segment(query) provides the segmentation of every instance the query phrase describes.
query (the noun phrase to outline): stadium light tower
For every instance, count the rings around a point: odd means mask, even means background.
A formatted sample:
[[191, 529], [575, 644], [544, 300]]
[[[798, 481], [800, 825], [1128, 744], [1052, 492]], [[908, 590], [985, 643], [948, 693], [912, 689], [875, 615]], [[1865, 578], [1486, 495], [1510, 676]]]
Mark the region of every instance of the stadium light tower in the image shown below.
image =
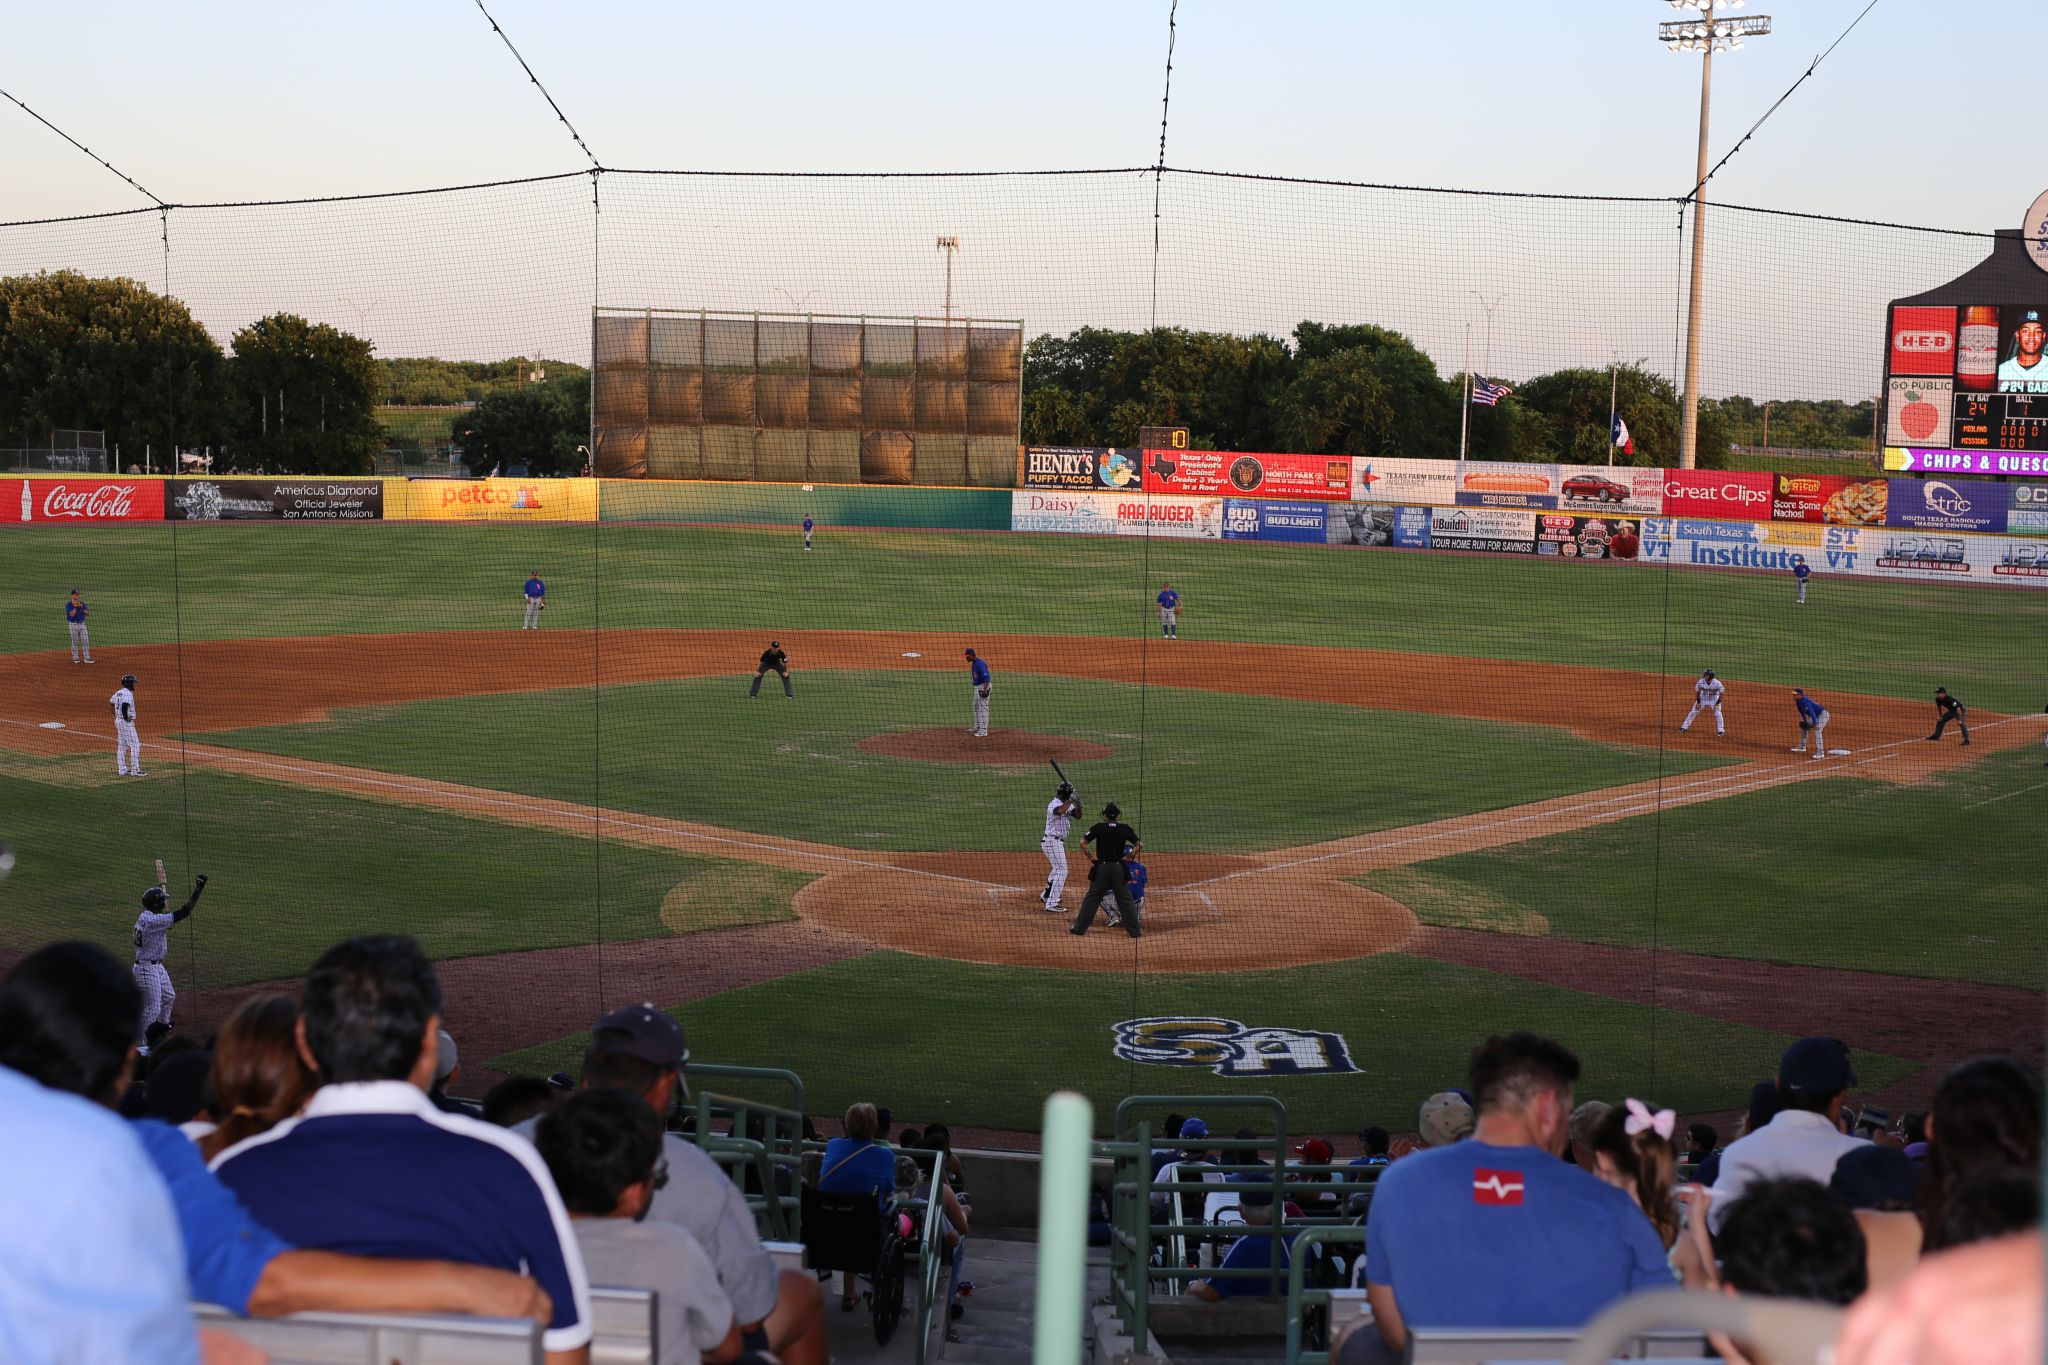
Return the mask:
[[961, 245], [959, 235], [941, 235], [936, 238], [936, 248], [946, 252], [945, 287], [945, 319], [949, 327], [952, 320], [952, 278], [954, 257]]
[[1702, 55], [1702, 78], [1695, 185], [1693, 189], [1693, 222], [1684, 382], [1681, 415], [1680, 467], [1693, 468], [1697, 463], [1697, 418], [1699, 395], [1699, 349], [1703, 272], [1705, 182], [1708, 171], [1708, 148], [1712, 57], [1715, 51], [1741, 50], [1747, 37], [1770, 34], [1771, 17], [1763, 15], [1734, 18], [1726, 16], [1743, 7], [1745, 0], [1666, 0], [1673, 10], [1696, 12], [1698, 17], [1659, 24], [1658, 37], [1672, 53], [1696, 51]]

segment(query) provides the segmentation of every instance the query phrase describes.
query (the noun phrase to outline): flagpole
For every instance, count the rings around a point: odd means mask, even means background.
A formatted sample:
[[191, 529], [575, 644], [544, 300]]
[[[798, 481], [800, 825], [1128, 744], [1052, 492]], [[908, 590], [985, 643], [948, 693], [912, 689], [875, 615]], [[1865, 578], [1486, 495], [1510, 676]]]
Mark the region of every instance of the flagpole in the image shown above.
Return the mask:
[[1459, 460], [1463, 461], [1466, 457], [1472, 377], [1470, 369], [1471, 324], [1468, 320], [1465, 329], [1463, 402], [1461, 404], [1461, 420]]
[[1610, 419], [1608, 431], [1609, 439], [1607, 465], [1612, 468], [1615, 445], [1615, 422], [1618, 376], [1618, 357], [1611, 359], [1610, 378]]

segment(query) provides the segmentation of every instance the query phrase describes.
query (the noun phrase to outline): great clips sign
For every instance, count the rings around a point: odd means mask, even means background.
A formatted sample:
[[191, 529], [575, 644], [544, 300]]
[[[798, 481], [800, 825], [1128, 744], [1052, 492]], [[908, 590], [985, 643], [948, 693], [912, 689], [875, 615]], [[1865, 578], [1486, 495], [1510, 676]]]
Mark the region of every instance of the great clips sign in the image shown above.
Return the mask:
[[1668, 517], [1684, 516], [1722, 519], [1769, 521], [1772, 517], [1772, 476], [1767, 472], [1675, 469], [1665, 471], [1663, 514]]
[[163, 482], [156, 479], [103, 480], [99, 479], [0, 480], [0, 522], [62, 525], [89, 522], [162, 521], [165, 509]]

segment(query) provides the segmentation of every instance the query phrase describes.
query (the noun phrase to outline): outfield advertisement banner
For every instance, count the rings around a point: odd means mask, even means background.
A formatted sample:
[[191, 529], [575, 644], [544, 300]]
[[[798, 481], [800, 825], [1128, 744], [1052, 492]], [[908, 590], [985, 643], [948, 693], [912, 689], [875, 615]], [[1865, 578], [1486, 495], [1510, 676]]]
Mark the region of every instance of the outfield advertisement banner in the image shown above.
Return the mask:
[[1556, 509], [1561, 495], [1562, 474], [1559, 466], [1503, 462], [1463, 462], [1457, 465], [1456, 502], [1459, 506], [1480, 507]]
[[1352, 481], [1351, 500], [1358, 502], [1396, 505], [1455, 506], [1459, 465], [1455, 461], [1442, 459], [1394, 458], [1384, 459], [1355, 457], [1352, 461]]
[[1351, 457], [1277, 453], [1246, 453], [1190, 450], [1146, 450], [1143, 461], [1143, 487], [1147, 492], [1172, 494], [1231, 495], [1286, 499], [1349, 500], [1352, 488]]
[[1839, 475], [1795, 475], [1773, 474], [1771, 478], [1770, 520], [1777, 522], [1797, 522], [1863, 526], [1885, 525], [1888, 500], [1889, 481], [1883, 478], [1861, 478]]
[[1663, 511], [1665, 471], [1659, 468], [1620, 466], [1567, 466], [1560, 466], [1559, 509], [1588, 510], [1598, 507], [1612, 512], [1654, 517]]
[[1135, 449], [1052, 447], [1028, 447], [1023, 454], [1022, 485], [1027, 488], [1078, 491], [1117, 491], [1134, 490], [1140, 486], [1140, 451]]
[[1429, 535], [1431, 548], [1526, 554], [1535, 553], [1536, 535], [1536, 513], [1532, 511], [1464, 508], [1431, 508]]
[[2030, 484], [2007, 485], [2010, 501], [2007, 513], [2006, 530], [2013, 535], [2048, 536], [2048, 483]]
[[1020, 532], [1115, 535], [1117, 497], [1110, 495], [1020, 490], [1012, 494], [1011, 530]]
[[1535, 552], [1540, 555], [1589, 559], [1631, 559], [1640, 557], [1641, 537], [1637, 522], [1631, 518], [1545, 513], [1538, 515]]
[[1223, 534], [1225, 539], [1253, 539], [1284, 542], [1323, 543], [1326, 537], [1326, 513], [1332, 510], [1324, 503], [1283, 502], [1233, 498], [1225, 500]]
[[491, 478], [482, 480], [415, 479], [391, 486], [386, 495], [385, 519], [465, 521], [560, 522], [595, 522], [598, 512], [598, 480], [582, 478], [562, 479]]
[[2048, 453], [2030, 452], [1942, 449], [1887, 446], [1884, 450], [1884, 468], [1889, 471], [1966, 475], [1971, 474], [2014, 476], [2048, 476]]
[[1999, 532], [2008, 528], [2009, 486], [1979, 481], [1899, 478], [1890, 480], [1887, 522], [1892, 527], [1929, 530]]
[[1773, 475], [1763, 472], [1670, 469], [1664, 471], [1664, 498], [1662, 510], [1667, 517], [1699, 517], [1740, 520], [1770, 520]]
[[1867, 571], [1877, 576], [2048, 588], [2048, 547], [2035, 541], [1935, 532], [1890, 531], [1878, 534], [1872, 553], [1866, 557]]
[[0, 481], [0, 522], [65, 525], [81, 523], [159, 521], [164, 519], [165, 499], [163, 479], [143, 477], [116, 479], [70, 478]]
[[1106, 499], [1114, 508], [1115, 532], [1122, 535], [1149, 535], [1191, 539], [1222, 539], [1224, 504], [1223, 498], [1180, 497], [1163, 495], [1142, 497], [1109, 495]]
[[380, 479], [336, 480], [285, 480], [224, 478], [181, 480], [172, 486], [166, 509], [167, 519], [189, 521], [366, 521], [383, 519], [385, 482]]

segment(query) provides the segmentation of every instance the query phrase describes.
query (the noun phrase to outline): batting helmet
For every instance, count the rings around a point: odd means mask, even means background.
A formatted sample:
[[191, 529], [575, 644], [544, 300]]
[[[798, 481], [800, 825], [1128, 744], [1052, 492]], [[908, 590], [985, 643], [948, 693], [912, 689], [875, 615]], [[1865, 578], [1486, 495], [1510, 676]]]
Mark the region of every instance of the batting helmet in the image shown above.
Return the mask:
[[142, 898], [142, 904], [145, 909], [152, 912], [162, 912], [167, 904], [167, 897], [165, 891], [160, 887], [151, 887], [144, 892]]
[[1713, 679], [1715, 675], [1714, 671], [1710, 669], [1703, 671], [1703, 678], [1708, 679]]
[[120, 678], [121, 685], [133, 689], [137, 684], [137, 680], [134, 674], [125, 674]]
[[1057, 786], [1056, 795], [1062, 799], [1068, 798], [1073, 795], [1074, 789], [1070, 783], [1063, 781]]

